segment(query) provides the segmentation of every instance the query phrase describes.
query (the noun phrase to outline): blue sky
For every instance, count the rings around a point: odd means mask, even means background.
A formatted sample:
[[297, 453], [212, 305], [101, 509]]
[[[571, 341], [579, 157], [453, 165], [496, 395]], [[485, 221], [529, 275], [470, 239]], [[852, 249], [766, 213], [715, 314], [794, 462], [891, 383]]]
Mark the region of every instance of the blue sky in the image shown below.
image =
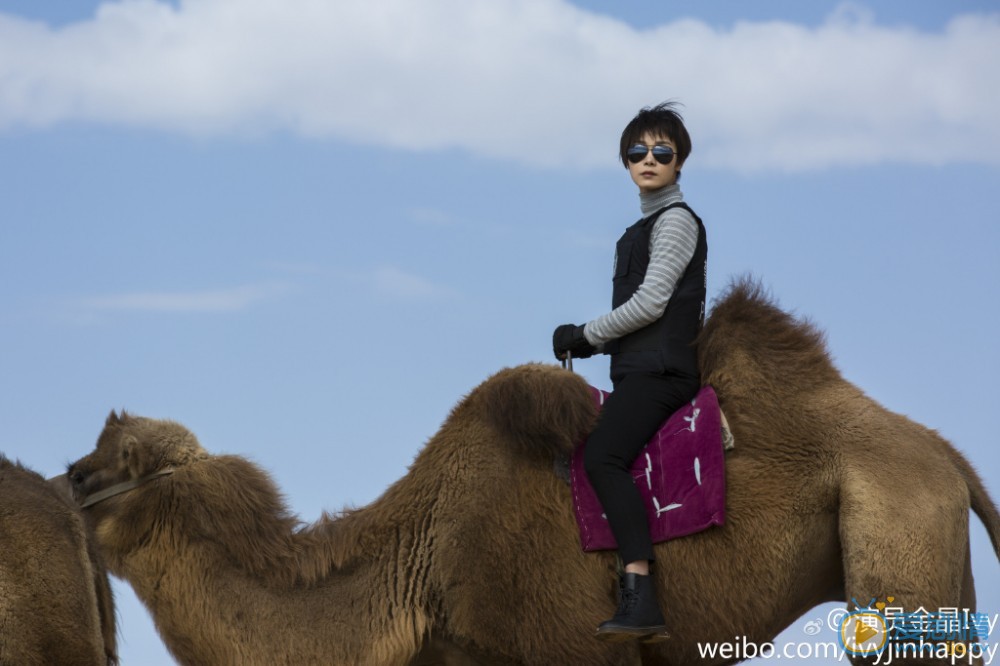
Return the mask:
[[[271, 471], [302, 518], [373, 500], [400, 475], [460, 397], [500, 367], [549, 358], [552, 327], [593, 318], [607, 310], [613, 241], [639, 214], [635, 189], [616, 160], [618, 132], [639, 107], [672, 98], [682, 102], [695, 145], [682, 180], [686, 197], [709, 226], [709, 298], [736, 276], [753, 272], [785, 307], [818, 323], [843, 374], [881, 403], [937, 430], [968, 456], [998, 499], [1000, 482], [995, 424], [1000, 230], [1000, 77], [1000, 15], [994, 2], [732, 2], [692, 3], [509, 1], [323, 3], [221, 0], [45, 3], [0, 1], [0, 343], [0, 413], [5, 427], [0, 450], [49, 476], [90, 449], [110, 408], [179, 420], [211, 450], [246, 454]], [[172, 664], [128, 586], [118, 584], [124, 664]], [[978, 519], [972, 519], [973, 560], [981, 611], [1000, 613], [1000, 569]], [[576, 364], [591, 383], [607, 388], [607, 361], [596, 359]], [[787, 630], [785, 639], [801, 639], [805, 621], [827, 615], [821, 606]]]

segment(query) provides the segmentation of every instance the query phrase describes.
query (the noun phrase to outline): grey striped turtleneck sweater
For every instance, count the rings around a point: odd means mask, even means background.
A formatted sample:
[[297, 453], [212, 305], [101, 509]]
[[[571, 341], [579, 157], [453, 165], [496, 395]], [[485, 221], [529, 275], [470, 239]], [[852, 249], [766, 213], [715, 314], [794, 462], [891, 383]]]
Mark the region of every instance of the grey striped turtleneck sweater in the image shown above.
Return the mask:
[[[638, 330], [660, 318], [663, 314], [679, 280], [683, 274], [694, 253], [698, 237], [698, 226], [689, 212], [682, 208], [675, 208], [661, 214], [654, 224], [650, 238], [650, 258], [644, 280], [635, 293], [628, 301], [610, 312], [587, 323], [584, 330], [585, 336], [590, 343], [596, 346]], [[667, 205], [683, 201], [683, 196], [678, 184], [673, 184], [651, 193], [640, 193], [642, 215], [647, 216]]]

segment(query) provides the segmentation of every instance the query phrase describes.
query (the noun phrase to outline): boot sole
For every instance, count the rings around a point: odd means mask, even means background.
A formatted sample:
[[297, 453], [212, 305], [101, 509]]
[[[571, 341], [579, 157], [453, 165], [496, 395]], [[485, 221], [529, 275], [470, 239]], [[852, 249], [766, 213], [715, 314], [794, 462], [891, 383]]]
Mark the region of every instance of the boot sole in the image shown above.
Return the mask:
[[624, 628], [618, 628], [598, 629], [594, 636], [603, 642], [616, 643], [638, 640], [645, 642], [658, 642], [669, 638], [665, 626], [654, 627]]

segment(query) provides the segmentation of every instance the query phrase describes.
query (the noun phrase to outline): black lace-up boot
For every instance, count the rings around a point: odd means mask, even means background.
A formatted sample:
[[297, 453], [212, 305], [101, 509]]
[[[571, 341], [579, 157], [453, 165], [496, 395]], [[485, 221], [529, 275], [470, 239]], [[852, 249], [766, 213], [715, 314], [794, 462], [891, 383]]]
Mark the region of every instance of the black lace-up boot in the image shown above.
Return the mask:
[[668, 637], [663, 616], [657, 600], [652, 576], [629, 573], [625, 573], [620, 580], [619, 606], [614, 616], [600, 625], [596, 634], [598, 638], [611, 642], [618, 642], [633, 639], [660, 639]]

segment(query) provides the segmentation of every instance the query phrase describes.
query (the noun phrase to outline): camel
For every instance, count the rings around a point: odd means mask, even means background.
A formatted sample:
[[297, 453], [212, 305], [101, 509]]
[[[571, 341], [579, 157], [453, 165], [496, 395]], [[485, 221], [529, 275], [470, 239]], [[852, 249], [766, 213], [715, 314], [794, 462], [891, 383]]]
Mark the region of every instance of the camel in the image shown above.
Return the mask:
[[106, 571], [89, 534], [79, 508], [72, 500], [68, 486], [47, 483], [40, 475], [0, 455], [0, 622], [0, 664], [23, 666], [108, 666], [118, 663], [113, 598]]
[[976, 608], [968, 538], [969, 508], [979, 514], [1000, 558], [1000, 515], [965, 457], [934, 432], [881, 406], [838, 374], [817, 328], [782, 311], [755, 282], [735, 282], [717, 303], [697, 342], [703, 381], [714, 386], [738, 445], [727, 457], [727, 524], [657, 545], [655, 575], [672, 638], [660, 642], [607, 644], [595, 640], [593, 630], [615, 607], [616, 555], [581, 551], [568, 487], [553, 471], [553, 457], [565, 455], [595, 423], [596, 409], [583, 378], [550, 364], [530, 364], [501, 370], [463, 397], [405, 474], [370, 505], [300, 524], [265, 471], [240, 456], [211, 454], [179, 423], [111, 412], [94, 449], [67, 471], [77, 498], [102, 497], [87, 510], [111, 571], [131, 583], [175, 658], [182, 664], [349, 664], [366, 666], [420, 663], [431, 650], [448, 663], [577, 665], [733, 663], [733, 657], [701, 658], [697, 644], [743, 639], [761, 644], [820, 602], [892, 597], [904, 609]]

